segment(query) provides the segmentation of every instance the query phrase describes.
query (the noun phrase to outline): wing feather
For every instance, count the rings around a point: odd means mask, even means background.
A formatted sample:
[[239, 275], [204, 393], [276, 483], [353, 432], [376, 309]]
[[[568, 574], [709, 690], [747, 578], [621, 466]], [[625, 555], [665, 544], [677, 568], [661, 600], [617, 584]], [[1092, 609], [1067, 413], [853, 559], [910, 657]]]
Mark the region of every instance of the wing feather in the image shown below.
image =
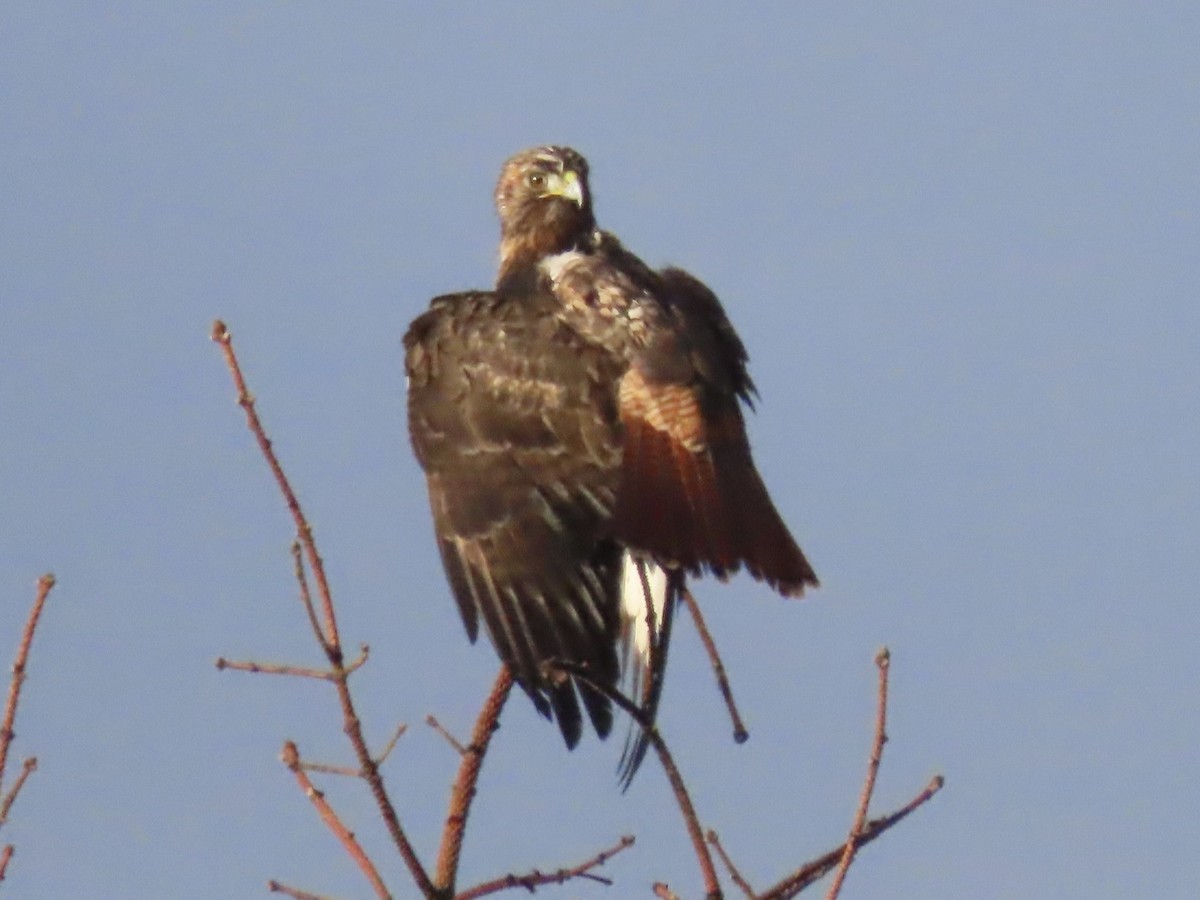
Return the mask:
[[556, 720], [566, 742], [573, 747], [581, 735], [580, 697], [597, 732], [607, 734], [613, 721], [609, 701], [586, 685], [553, 677], [542, 669], [549, 659], [583, 665], [598, 682], [614, 686], [619, 674], [616, 645], [619, 622], [619, 546], [609, 537], [610, 521], [619, 478], [620, 428], [610, 394], [619, 374], [603, 353], [587, 346], [555, 321], [552, 296], [471, 293], [437, 298], [406, 335], [410, 431], [418, 459], [426, 470], [436, 533], [448, 579], [469, 636], [475, 636], [481, 618], [497, 651], [541, 711]]

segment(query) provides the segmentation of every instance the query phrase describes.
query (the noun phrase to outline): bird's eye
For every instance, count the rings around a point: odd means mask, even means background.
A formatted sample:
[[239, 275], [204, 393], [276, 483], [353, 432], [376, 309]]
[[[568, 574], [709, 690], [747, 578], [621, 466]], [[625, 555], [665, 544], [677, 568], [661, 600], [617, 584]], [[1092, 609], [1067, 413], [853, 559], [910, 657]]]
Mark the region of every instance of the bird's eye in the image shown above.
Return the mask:
[[544, 186], [547, 177], [542, 172], [532, 172], [527, 177], [527, 184], [531, 187], [536, 188], [540, 188]]

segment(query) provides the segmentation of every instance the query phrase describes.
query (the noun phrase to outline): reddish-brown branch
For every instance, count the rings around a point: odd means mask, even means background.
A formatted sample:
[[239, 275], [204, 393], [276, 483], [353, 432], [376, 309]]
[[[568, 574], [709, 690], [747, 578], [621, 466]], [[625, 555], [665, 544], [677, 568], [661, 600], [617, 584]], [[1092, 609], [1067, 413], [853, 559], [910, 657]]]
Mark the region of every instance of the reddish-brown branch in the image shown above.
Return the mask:
[[425, 723], [437, 733], [461, 756], [468, 752], [467, 748], [450, 733], [433, 714], [428, 714], [425, 719]]
[[716, 831], [711, 829], [706, 834], [707, 841], [713, 846], [729, 873], [731, 878], [735, 884], [750, 900], [754, 900], [756, 895], [754, 890], [744, 878], [723, 847]]
[[301, 601], [314, 636], [320, 646], [328, 652], [328, 645], [326, 636], [319, 623], [305, 571], [303, 551], [299, 541], [294, 541], [291, 547], [294, 575], [298, 585]]
[[294, 888], [277, 881], [272, 880], [268, 882], [268, 890], [271, 892], [284, 894], [296, 900], [331, 900], [327, 896], [315, 894]]
[[499, 726], [499, 718], [513, 687], [513, 677], [507, 666], [502, 665], [489, 695], [476, 721], [469, 746], [463, 748], [461, 761], [450, 799], [448, 816], [443, 831], [436, 868], [435, 883], [444, 896], [453, 896], [466, 826], [482, 765], [493, 735]]
[[[839, 864], [844, 853], [844, 844], [804, 865], [775, 885], [758, 895], [758, 900], [784, 900], [795, 896], [808, 886], [826, 875]], [[931, 799], [944, 785], [944, 778], [938, 774], [907, 804], [890, 814], [866, 823], [857, 842], [859, 848], [873, 841]]]
[[890, 664], [890, 653], [884, 646], [875, 657], [878, 674], [878, 696], [875, 729], [867, 772], [853, 821], [842, 856], [826, 896], [826, 900], [836, 900], [839, 894], [849, 868], [854, 858], [866, 819], [882, 759], [883, 749], [887, 739], [886, 724], [888, 697], [888, 676]]
[[585, 682], [606, 696], [628, 714], [643, 732], [658, 756], [673, 791], [696, 855], [705, 885], [706, 900], [722, 900], [723, 896], [712, 858], [707, 846], [697, 814], [680, 772], [657, 726], [641, 708], [611, 686], [594, 681], [586, 668], [566, 663], [552, 663], [549, 668], [563, 672]]
[[28, 778], [37, 767], [37, 757], [30, 757], [24, 760], [21, 771], [8, 792], [0, 801], [0, 826], [6, 823], [10, 811]]
[[377, 764], [381, 765], [386, 761], [393, 751], [399, 740], [403, 736], [407, 730], [407, 724], [401, 723], [395, 730], [390, 738], [376, 758]]
[[300, 787], [313, 804], [322, 820], [339, 841], [350, 857], [358, 866], [372, 886], [377, 896], [385, 899], [392, 897], [374, 865], [353, 834], [342, 822], [325, 798], [324, 793], [316, 788], [301, 763], [298, 750], [294, 742], [288, 741], [284, 746], [282, 753], [283, 762], [295, 776]]
[[731, 686], [723, 663], [718, 650], [701, 612], [699, 605], [689, 590], [684, 588], [682, 595], [696, 626], [703, 645], [708, 655], [720, 692], [727, 707], [732, 723], [734, 741], [742, 744], [749, 738], [749, 734], [743, 722], [733, 696]]
[[15, 736], [14, 725], [34, 635], [47, 599], [55, 583], [55, 576], [49, 573], [40, 577], [34, 602], [24, 627], [13, 665], [3, 718], [0, 722], [0, 794], [2, 794], [8, 756], [12, 740]]
[[[258, 417], [252, 395], [248, 389], [233, 348], [230, 332], [224, 323], [218, 320], [213, 324], [212, 337], [221, 347], [249, 427], [292, 515], [299, 540], [315, 580], [324, 620], [320, 640], [335, 676], [333, 680], [343, 712], [343, 728], [351, 743], [368, 787], [393, 841], [422, 895], [433, 898], [437, 894], [422, 863], [406, 835], [384, 785], [377, 761], [370, 754], [348, 685], [348, 679], [328, 579], [309, 524]], [[301, 596], [308, 593], [301, 566]]]
[[476, 886], [456, 896], [454, 900], [470, 900], [514, 888], [522, 888], [531, 893], [535, 891], [537, 887], [552, 884], [562, 884], [573, 879], [585, 878], [608, 885], [612, 884], [611, 880], [595, 874], [590, 870], [597, 868], [618, 853], [633, 845], [635, 841], [634, 836], [626, 835], [614, 846], [605, 850], [583, 863], [568, 869], [561, 869], [553, 873], [544, 873], [536, 871], [523, 875], [508, 875]]
[[243, 408], [248, 424], [285, 500], [297, 530], [298, 539], [302, 545], [316, 579], [324, 616], [323, 641], [331, 648], [340, 646], [338, 628], [323, 564], [316, 547], [312, 529], [287, 478], [257, 415], [254, 398], [248, 388], [232, 345], [231, 335], [225, 323], [217, 319], [213, 325], [211, 336], [221, 347], [235, 386], [239, 405]]
[[[15, 721], [26, 673], [34, 635], [50, 592], [55, 584], [54, 574], [47, 573], [40, 578], [32, 607], [26, 621], [14, 660], [3, 716], [0, 720], [0, 826], [4, 825], [15, 802], [26, 782], [37, 766], [37, 758], [31, 757], [24, 760], [21, 771], [6, 793], [3, 788], [9, 753], [15, 734]], [[9, 844], [0, 849], [0, 883], [4, 880], [8, 866], [15, 852], [13, 845]]]
[[[306, 771], [350, 777], [362, 778], [364, 773], [359, 769], [349, 766], [301, 761], [301, 765]], [[395, 731], [383, 749], [375, 759], [376, 764], [382, 764], [392, 752], [398, 741], [408, 728], [405, 724], [401, 724]]]

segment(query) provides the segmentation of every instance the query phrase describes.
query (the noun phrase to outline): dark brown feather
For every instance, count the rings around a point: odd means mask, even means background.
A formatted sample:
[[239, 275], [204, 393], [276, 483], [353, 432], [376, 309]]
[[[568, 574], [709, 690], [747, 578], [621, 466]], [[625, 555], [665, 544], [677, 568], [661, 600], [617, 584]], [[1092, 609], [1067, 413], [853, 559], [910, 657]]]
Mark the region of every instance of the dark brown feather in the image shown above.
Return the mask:
[[[552, 713], [570, 746], [579, 740], [581, 718], [575, 686], [547, 677], [542, 665], [553, 659], [585, 666], [598, 682], [614, 686], [619, 675], [617, 656], [620, 548], [607, 534], [620, 470], [615, 403], [601, 398], [618, 374], [603, 355], [576, 338], [560, 333], [547, 297], [504, 296], [477, 292], [438, 298], [406, 336], [410, 432], [416, 454], [426, 471], [439, 549], [468, 634], [474, 639], [481, 618], [498, 652], [543, 714]], [[612, 719], [609, 702], [583, 687], [582, 699], [598, 733], [608, 733]]]

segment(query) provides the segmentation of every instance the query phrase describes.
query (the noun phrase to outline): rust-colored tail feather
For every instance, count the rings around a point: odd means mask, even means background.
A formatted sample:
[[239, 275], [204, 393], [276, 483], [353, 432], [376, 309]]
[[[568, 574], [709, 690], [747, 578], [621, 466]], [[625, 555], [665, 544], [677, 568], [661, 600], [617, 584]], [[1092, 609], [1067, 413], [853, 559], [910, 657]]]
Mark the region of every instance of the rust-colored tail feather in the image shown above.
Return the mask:
[[724, 579], [744, 565], [750, 574], [786, 596], [800, 596], [806, 587], [818, 584], [813, 570], [780, 517], [752, 461], [739, 413], [733, 408], [715, 428], [709, 429], [709, 440], [692, 450], [668, 431], [652, 426], [650, 417], [626, 416], [622, 482], [615, 514], [615, 533], [620, 540], [661, 560], [697, 575], [704, 569]]

